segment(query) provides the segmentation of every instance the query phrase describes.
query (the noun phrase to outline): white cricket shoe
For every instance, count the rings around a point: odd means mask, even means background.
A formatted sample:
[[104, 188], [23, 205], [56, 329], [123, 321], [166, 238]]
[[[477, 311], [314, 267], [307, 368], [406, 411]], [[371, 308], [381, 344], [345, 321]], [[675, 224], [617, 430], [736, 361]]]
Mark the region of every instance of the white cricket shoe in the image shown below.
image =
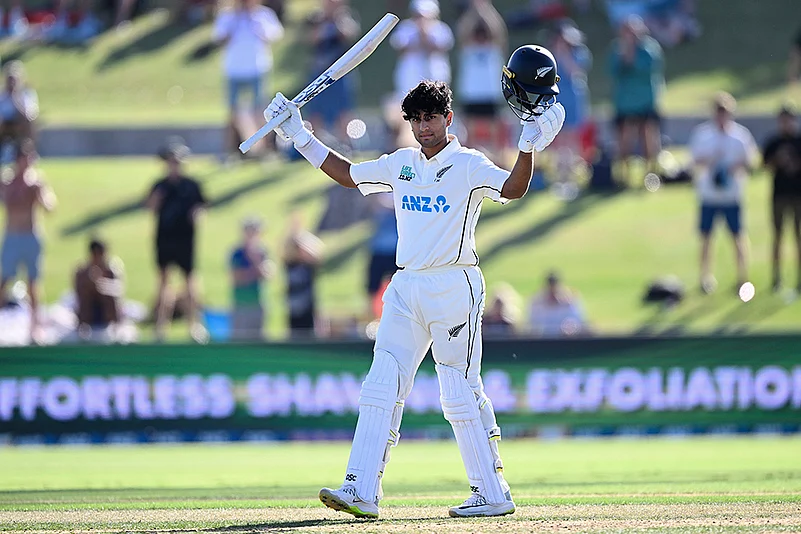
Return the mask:
[[345, 485], [338, 489], [322, 488], [319, 493], [319, 498], [324, 505], [337, 511], [342, 511], [353, 515], [358, 518], [377, 519], [379, 516], [378, 505], [374, 502], [367, 502], [360, 499], [353, 485]]
[[514, 502], [512, 500], [510, 492], [506, 492], [506, 501], [499, 504], [490, 504], [484, 497], [478, 493], [474, 493], [460, 505], [449, 508], [449, 515], [452, 517], [479, 517], [500, 516], [514, 513], [516, 509]]

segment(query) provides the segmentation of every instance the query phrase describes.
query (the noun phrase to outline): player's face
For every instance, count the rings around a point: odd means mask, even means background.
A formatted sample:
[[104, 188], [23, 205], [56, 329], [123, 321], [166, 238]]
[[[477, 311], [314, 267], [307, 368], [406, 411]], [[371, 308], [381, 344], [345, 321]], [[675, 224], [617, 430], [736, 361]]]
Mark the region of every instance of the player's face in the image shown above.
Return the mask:
[[408, 119], [414, 136], [418, 143], [424, 148], [434, 148], [441, 145], [447, 144], [447, 129], [450, 125], [454, 113], [450, 112], [446, 115], [435, 113], [422, 113]]

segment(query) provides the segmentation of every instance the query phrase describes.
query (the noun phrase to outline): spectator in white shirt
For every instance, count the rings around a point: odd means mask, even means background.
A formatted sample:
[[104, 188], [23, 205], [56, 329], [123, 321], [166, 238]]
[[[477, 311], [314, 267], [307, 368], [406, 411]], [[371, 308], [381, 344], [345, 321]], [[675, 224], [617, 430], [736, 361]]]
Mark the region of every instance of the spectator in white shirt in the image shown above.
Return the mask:
[[742, 221], [742, 207], [746, 180], [749, 172], [755, 164], [759, 152], [755, 141], [748, 129], [732, 120], [737, 101], [729, 94], [721, 92], [715, 97], [713, 118], [695, 128], [690, 139], [690, 147], [693, 163], [697, 169], [695, 182], [700, 205], [700, 229], [702, 244], [700, 264], [701, 290], [705, 293], [713, 292], [717, 284], [710, 270], [710, 254], [711, 234], [715, 219], [721, 216], [725, 219], [734, 241], [736, 253], [737, 277], [737, 291], [747, 280], [746, 239]]
[[413, 0], [410, 6], [411, 18], [400, 22], [390, 38], [391, 45], [400, 53], [394, 75], [395, 89], [398, 94], [404, 94], [416, 86], [421, 81], [426, 79], [450, 83], [451, 73], [448, 52], [454, 45], [454, 36], [449, 26], [439, 19], [439, 6], [437, 0]]
[[259, 4], [258, 0], [237, 0], [235, 8], [222, 11], [215, 22], [214, 31], [214, 39], [224, 45], [224, 70], [228, 84], [229, 106], [230, 115], [228, 125], [228, 148], [231, 153], [235, 153], [238, 143], [237, 115], [241, 91], [249, 91], [253, 97], [249, 110], [258, 124], [262, 122], [263, 94], [266, 75], [271, 71], [273, 60], [269, 45], [283, 37], [284, 30], [274, 11]]
[[494, 7], [491, 0], [471, 0], [470, 7], [458, 21], [459, 57], [459, 67], [457, 83], [457, 95], [462, 105], [469, 146], [481, 144], [497, 155], [502, 146], [504, 124], [499, 119], [499, 105], [502, 101], [502, 96], [498, 89], [497, 73], [500, 72], [506, 61], [507, 45], [507, 29], [502, 17]]
[[588, 327], [584, 310], [577, 296], [568, 288], [564, 286], [556, 273], [552, 272], [547, 275], [545, 287], [533, 299], [530, 306], [529, 321], [530, 328], [533, 334], [544, 337], [554, 337], [573, 336], [588, 333]]

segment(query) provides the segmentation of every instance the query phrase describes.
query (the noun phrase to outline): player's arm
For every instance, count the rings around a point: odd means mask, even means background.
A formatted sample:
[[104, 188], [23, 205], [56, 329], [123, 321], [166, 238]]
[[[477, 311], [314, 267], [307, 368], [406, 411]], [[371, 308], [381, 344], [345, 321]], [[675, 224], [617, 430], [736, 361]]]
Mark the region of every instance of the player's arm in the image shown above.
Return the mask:
[[264, 115], [267, 120], [282, 113], [288, 109], [290, 113], [289, 117], [276, 127], [276, 133], [292, 140], [295, 147], [301, 155], [315, 167], [321, 170], [335, 181], [344, 187], [355, 188], [356, 184], [350, 174], [352, 163], [346, 158], [328, 147], [318, 139], [305, 127], [299, 110], [296, 104], [279, 92], [266, 109]]
[[528, 189], [534, 166], [532, 153], [542, 151], [551, 143], [562, 128], [565, 118], [565, 110], [561, 104], [556, 103], [533, 120], [523, 122], [523, 127], [518, 145], [520, 151], [516, 162], [508, 178], [503, 185], [501, 193], [502, 198], [513, 199], [522, 198]]
[[508, 199], [518, 199], [523, 197], [528, 190], [530, 182], [534, 169], [532, 152], [519, 152], [516, 162], [507, 180], [504, 182], [501, 193], [502, 197]]

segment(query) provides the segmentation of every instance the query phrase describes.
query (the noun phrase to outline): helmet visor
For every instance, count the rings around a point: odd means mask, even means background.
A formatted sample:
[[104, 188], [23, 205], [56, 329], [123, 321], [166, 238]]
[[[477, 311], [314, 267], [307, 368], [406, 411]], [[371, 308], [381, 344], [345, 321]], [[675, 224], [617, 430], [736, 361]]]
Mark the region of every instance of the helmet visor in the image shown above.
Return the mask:
[[510, 107], [517, 117], [524, 121], [530, 121], [534, 120], [543, 113], [556, 102], [556, 95], [527, 92], [522, 86], [506, 76], [502, 77], [502, 89], [505, 98]]

